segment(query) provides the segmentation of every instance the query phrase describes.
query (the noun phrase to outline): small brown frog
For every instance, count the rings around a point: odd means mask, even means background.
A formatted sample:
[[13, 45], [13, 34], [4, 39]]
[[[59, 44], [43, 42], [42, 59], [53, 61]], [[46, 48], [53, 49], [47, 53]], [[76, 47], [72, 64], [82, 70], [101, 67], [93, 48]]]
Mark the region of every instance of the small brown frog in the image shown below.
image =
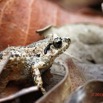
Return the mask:
[[3, 51], [0, 52], [0, 61], [2, 61], [4, 55], [8, 54], [9, 52], [10, 56], [9, 59], [5, 67], [7, 69], [4, 69], [0, 75], [0, 92], [2, 92], [5, 88], [8, 83], [8, 82], [13, 80], [15, 81], [20, 80], [24, 80], [24, 79], [28, 80], [28, 78], [32, 78], [34, 82], [41, 90], [44, 95], [45, 93], [45, 89], [43, 87], [43, 83], [41, 75], [41, 71], [42, 72], [49, 68], [53, 63], [53, 62], [58, 55], [62, 53], [68, 48], [70, 44], [70, 39], [68, 38], [55, 37], [57, 38], [50, 37], [52, 38], [47, 38], [43, 40], [41, 40], [37, 42], [35, 42], [27, 46], [11, 47], [9, 47]]

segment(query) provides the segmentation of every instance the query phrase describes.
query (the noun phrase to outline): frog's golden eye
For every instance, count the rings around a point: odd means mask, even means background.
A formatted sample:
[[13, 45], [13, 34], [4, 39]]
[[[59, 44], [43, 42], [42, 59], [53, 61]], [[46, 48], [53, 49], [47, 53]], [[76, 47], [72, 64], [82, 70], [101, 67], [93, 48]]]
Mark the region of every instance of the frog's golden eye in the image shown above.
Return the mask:
[[62, 39], [60, 37], [56, 37], [58, 38], [55, 38], [53, 42], [53, 46], [56, 48], [61, 48], [62, 44]]

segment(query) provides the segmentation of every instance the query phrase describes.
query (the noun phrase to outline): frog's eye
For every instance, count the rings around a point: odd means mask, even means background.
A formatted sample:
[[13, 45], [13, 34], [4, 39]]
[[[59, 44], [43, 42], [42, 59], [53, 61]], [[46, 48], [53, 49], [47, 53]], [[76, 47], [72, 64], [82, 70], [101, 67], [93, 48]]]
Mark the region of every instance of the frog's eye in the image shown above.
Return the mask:
[[62, 40], [59, 36], [58, 38], [55, 38], [53, 42], [54, 47], [57, 48], [61, 48], [62, 44]]

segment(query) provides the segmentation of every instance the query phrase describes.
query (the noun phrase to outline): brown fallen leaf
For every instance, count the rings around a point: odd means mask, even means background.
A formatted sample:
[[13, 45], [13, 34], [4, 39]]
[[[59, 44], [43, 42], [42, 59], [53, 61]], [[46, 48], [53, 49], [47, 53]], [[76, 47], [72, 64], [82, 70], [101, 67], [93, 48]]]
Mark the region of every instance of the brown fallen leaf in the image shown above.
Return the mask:
[[[77, 12], [76, 10], [72, 12], [73, 11], [67, 11], [64, 9], [60, 7], [54, 3], [51, 2], [46, 0], [21, 0], [1, 0], [0, 3], [0, 11], [1, 9], [0, 16], [0, 50], [4, 49], [5, 48], [9, 45], [25, 45], [33, 42], [43, 38], [39, 36], [34, 32], [38, 29], [51, 24], [54, 25], [61, 25], [70, 23], [83, 22], [91, 22], [96, 23], [103, 24], [103, 16], [101, 15], [96, 15], [98, 14], [92, 15], [85, 15]], [[47, 6], [48, 4], [48, 8]]]

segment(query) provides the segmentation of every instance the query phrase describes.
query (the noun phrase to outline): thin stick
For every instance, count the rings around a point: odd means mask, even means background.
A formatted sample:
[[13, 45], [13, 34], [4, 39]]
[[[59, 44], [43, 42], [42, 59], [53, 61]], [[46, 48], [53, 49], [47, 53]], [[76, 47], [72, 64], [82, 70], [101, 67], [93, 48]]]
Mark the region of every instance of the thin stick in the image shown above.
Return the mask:
[[35, 86], [31, 87], [23, 89], [16, 93], [1, 99], [0, 98], [0, 102], [1, 102], [13, 99], [20, 96], [31, 92], [38, 91], [39, 90], [38, 86]]

